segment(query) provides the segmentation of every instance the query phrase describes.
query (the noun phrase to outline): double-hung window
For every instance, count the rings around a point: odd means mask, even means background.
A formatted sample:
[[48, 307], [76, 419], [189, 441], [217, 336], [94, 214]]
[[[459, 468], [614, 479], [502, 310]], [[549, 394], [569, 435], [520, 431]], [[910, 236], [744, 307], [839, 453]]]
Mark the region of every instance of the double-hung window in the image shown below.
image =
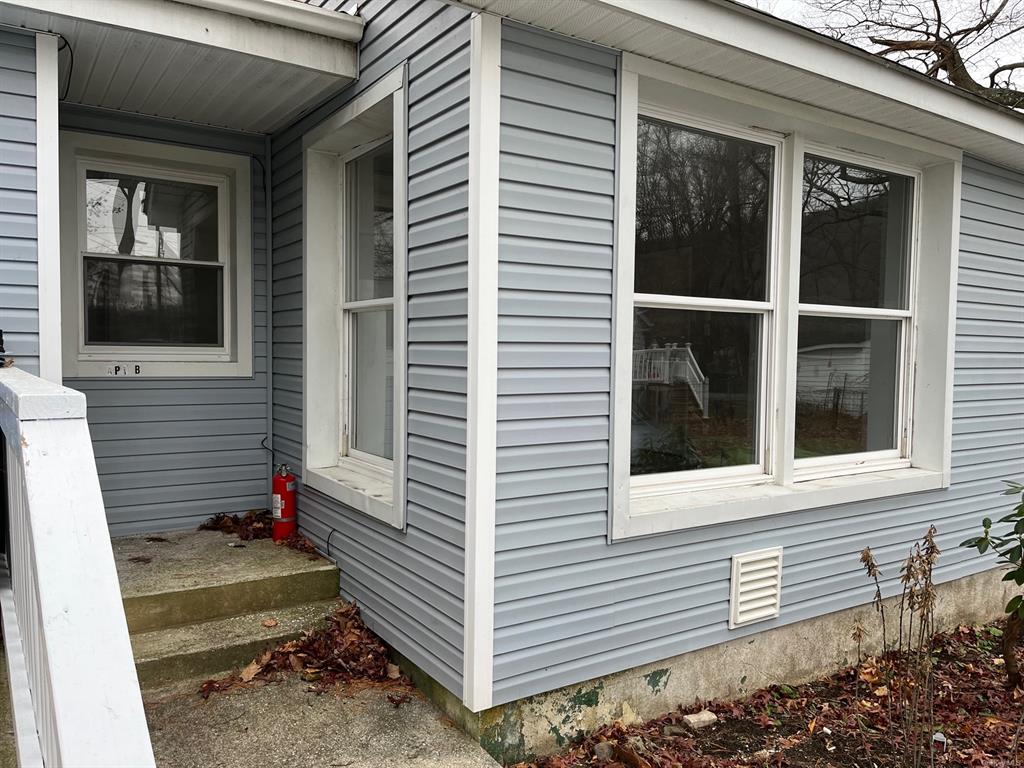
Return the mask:
[[64, 282], [64, 371], [66, 376], [251, 376], [251, 259], [249, 235], [249, 171], [247, 158], [106, 137], [65, 134], [62, 140], [62, 250], [67, 278]]
[[668, 483], [726, 481], [767, 475], [766, 417], [768, 409], [768, 359], [772, 336], [777, 145], [737, 135], [704, 130], [645, 115], [639, 118], [637, 130], [637, 178], [632, 333], [630, 467], [636, 489], [656, 489]]
[[[829, 129], [794, 119], [795, 129], [785, 130], [787, 117], [760, 108], [740, 109], [689, 91], [674, 104], [664, 69], [651, 65], [650, 83], [638, 88], [638, 75], [624, 70], [616, 246], [612, 480], [612, 538], [647, 534], [943, 487], [949, 476], [950, 332], [957, 160], [909, 164], [828, 142]], [[926, 277], [918, 276], [922, 250], [934, 261]], [[668, 103], [641, 100], [645, 88]]]
[[399, 66], [304, 137], [303, 328], [303, 484], [393, 527], [404, 528], [406, 339], [405, 335], [407, 203], [405, 69]]
[[869, 471], [881, 461], [905, 462], [908, 452], [905, 403], [909, 377], [911, 251], [915, 182], [910, 176], [808, 153], [803, 162], [797, 359], [796, 364], [795, 435], [796, 476], [801, 477], [826, 476], [841, 471]]
[[342, 309], [342, 354], [346, 370], [342, 378], [348, 383], [342, 395], [345, 401], [342, 453], [381, 466], [389, 465], [394, 453], [394, 247], [393, 140], [389, 138], [344, 163], [344, 197], [343, 226], [345, 270]]

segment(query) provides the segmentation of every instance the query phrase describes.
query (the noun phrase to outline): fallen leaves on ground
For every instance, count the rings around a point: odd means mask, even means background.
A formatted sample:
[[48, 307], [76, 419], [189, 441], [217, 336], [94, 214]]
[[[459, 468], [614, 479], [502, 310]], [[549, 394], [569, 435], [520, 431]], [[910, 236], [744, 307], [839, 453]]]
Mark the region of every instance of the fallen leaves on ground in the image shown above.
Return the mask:
[[265, 651], [246, 666], [226, 677], [204, 681], [199, 691], [204, 699], [214, 693], [254, 683], [263, 683], [278, 679], [287, 674], [300, 674], [303, 679], [311, 683], [311, 691], [322, 692], [338, 684], [359, 683], [378, 683], [399, 688], [408, 688], [411, 684], [388, 660], [388, 648], [363, 622], [356, 605], [345, 603], [326, 619], [326, 627], [306, 632], [301, 637]]
[[[240, 516], [236, 514], [218, 513], [200, 524], [198, 530], [219, 531], [224, 534], [235, 535], [243, 541], [267, 539], [272, 537], [273, 519], [269, 511], [264, 509], [253, 509]], [[318, 557], [315, 544], [300, 533], [296, 532], [290, 536], [274, 543], [305, 554]]]
[[[567, 752], [517, 766], [523, 768], [736, 768], [740, 766], [787, 766], [791, 768], [896, 768], [903, 765], [906, 737], [898, 706], [910, 680], [905, 673], [907, 659], [892, 651], [881, 658], [869, 658], [826, 679], [799, 686], [779, 685], [757, 691], [744, 701], [699, 703], [647, 722], [627, 726], [618, 721], [580, 738]], [[1024, 735], [1020, 725], [1024, 716], [1024, 691], [1007, 689], [1000, 656], [999, 627], [959, 627], [953, 632], [936, 635], [933, 645], [935, 767], [1005, 768], [1024, 764]], [[706, 708], [719, 715], [717, 724], [694, 731], [683, 725], [683, 715]], [[925, 764], [932, 765], [926, 753]]]
[[273, 618], [268, 618], [262, 621], [262, 626], [265, 628], [273, 628], [278, 626], [278, 621]]

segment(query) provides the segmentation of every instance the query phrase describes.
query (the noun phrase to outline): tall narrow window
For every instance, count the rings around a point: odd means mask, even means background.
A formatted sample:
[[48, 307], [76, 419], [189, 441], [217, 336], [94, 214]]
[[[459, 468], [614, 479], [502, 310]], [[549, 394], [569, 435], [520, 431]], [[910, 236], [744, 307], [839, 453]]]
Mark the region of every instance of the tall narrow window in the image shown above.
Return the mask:
[[766, 370], [763, 363], [772, 309], [770, 277], [775, 149], [769, 145], [641, 116], [638, 125], [637, 164], [637, 196], [634, 275], [630, 466], [633, 477], [709, 470], [763, 474], [765, 453]]
[[348, 379], [346, 427], [343, 431], [343, 453], [374, 462], [387, 461], [393, 458], [394, 387], [394, 214], [393, 143], [389, 140], [347, 162], [344, 169], [346, 192], [346, 243], [343, 312], [343, 358], [348, 366]]
[[901, 431], [901, 394], [905, 385], [905, 359], [910, 317], [908, 284], [913, 182], [910, 177], [807, 154], [804, 161], [800, 269], [795, 446], [795, 459], [849, 460], [851, 454], [882, 452], [899, 456], [905, 453]]

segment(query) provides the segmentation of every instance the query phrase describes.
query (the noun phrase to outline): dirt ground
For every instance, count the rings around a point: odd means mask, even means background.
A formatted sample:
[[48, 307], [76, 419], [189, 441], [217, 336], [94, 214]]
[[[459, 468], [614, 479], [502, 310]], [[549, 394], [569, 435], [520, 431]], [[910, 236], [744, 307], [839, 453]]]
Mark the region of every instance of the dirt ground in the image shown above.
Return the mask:
[[[523, 768], [735, 768], [742, 766], [787, 766], [791, 768], [894, 768], [907, 765], [913, 739], [922, 745], [920, 765], [937, 767], [1008, 768], [1024, 765], [1024, 691], [1007, 689], [1001, 651], [1001, 627], [962, 627], [951, 633], [936, 636], [931, 648], [931, 696], [923, 697], [921, 707], [912, 708], [915, 684], [909, 674], [908, 656], [892, 652], [882, 659], [867, 659], [828, 678], [800, 686], [779, 685], [757, 691], [748, 700], [728, 702], [699, 702], [655, 720], [628, 726], [616, 723], [592, 733], [564, 753], [517, 766]], [[693, 730], [684, 723], [684, 715], [707, 709], [719, 717], [713, 725]], [[1024, 648], [1018, 646], [1017, 657], [1024, 661]]]

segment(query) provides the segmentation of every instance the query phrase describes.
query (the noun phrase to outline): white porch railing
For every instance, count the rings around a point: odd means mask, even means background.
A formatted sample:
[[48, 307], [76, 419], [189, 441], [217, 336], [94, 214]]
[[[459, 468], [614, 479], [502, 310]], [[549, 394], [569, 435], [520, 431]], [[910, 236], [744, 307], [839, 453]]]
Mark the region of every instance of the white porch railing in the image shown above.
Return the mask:
[[[6, 452], [8, 508], [10, 589], [0, 597], [15, 706], [15, 724], [21, 765], [70, 766], [155, 766], [134, 662], [87, 423], [85, 397], [80, 393], [51, 383], [15, 368], [0, 369], [0, 421]], [[11, 638], [20, 638], [20, 648], [11, 648]], [[30, 712], [17, 703], [31, 701]], [[35, 729], [39, 744], [29, 742]]]
[[673, 384], [682, 380], [689, 386], [704, 417], [708, 417], [709, 397], [709, 380], [702, 372], [689, 344], [680, 347], [674, 344], [661, 347], [633, 350], [632, 378], [634, 383], [662, 384]]

